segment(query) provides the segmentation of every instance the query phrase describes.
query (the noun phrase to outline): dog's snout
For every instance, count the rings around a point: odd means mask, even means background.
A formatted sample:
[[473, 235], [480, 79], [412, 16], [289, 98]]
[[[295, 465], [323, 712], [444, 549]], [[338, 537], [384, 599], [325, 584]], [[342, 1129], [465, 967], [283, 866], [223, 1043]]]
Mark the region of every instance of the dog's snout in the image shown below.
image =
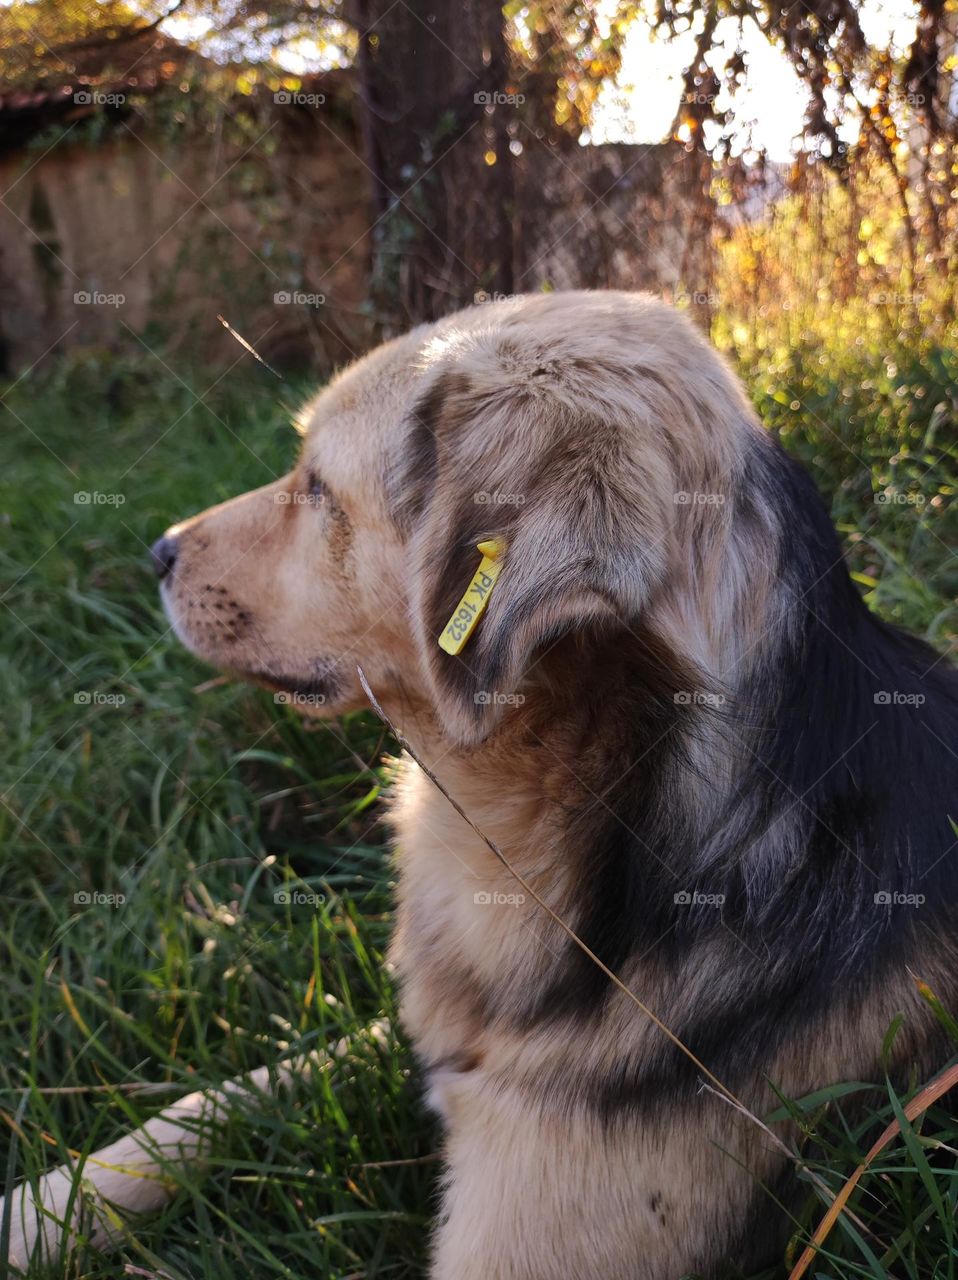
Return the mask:
[[177, 540], [173, 537], [165, 534], [154, 542], [150, 550], [150, 557], [155, 572], [158, 579], [162, 580], [168, 576], [173, 569], [177, 555]]

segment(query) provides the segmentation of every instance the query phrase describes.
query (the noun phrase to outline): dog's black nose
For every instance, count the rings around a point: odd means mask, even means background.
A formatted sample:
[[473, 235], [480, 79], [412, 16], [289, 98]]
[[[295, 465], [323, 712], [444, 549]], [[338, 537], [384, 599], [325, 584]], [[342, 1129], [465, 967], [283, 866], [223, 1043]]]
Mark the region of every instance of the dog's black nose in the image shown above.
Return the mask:
[[150, 550], [151, 561], [157, 577], [161, 580], [168, 576], [173, 569], [177, 555], [177, 544], [176, 539], [168, 535], [164, 535], [155, 541]]

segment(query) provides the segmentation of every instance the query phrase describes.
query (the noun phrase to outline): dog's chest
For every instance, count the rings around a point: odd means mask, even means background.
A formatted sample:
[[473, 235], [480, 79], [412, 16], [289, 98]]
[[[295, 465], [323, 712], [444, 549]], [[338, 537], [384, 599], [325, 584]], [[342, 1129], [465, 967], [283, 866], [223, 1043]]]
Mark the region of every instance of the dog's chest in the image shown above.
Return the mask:
[[[525, 1005], [554, 957], [555, 939], [540, 907], [419, 770], [410, 771], [401, 781], [391, 813], [399, 871], [397, 921], [391, 955], [401, 981], [402, 1019], [426, 1061], [454, 1065], [457, 1070], [481, 1053], [485, 1029], [494, 1017]], [[463, 805], [499, 845], [513, 864], [532, 876], [538, 893], [545, 880], [541, 867], [550, 861], [548, 851], [529, 843], [530, 831], [547, 840], [541, 822], [542, 803], [507, 801], [492, 813], [482, 801], [469, 805], [467, 796]], [[512, 832], [523, 832], [523, 848], [509, 847]]]

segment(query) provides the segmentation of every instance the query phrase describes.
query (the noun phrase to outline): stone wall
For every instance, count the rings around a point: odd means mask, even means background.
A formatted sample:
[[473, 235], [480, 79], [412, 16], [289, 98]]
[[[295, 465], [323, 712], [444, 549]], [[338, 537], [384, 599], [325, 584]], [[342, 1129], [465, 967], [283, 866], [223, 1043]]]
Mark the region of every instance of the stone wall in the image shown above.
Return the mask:
[[341, 362], [365, 342], [369, 325], [361, 311], [368, 274], [368, 219], [365, 213], [365, 175], [349, 118], [296, 119], [296, 109], [257, 122], [229, 142], [205, 132], [158, 136], [153, 130], [118, 124], [94, 143], [74, 142], [68, 135], [47, 150], [12, 152], [0, 159], [0, 300], [0, 337], [7, 369], [18, 371], [49, 354], [81, 347], [136, 347], [137, 335], [161, 354], [181, 350], [215, 361], [242, 353], [217, 320], [218, 313], [267, 355], [289, 365], [306, 362], [322, 367]]
[[681, 147], [671, 145], [611, 144], [579, 147], [559, 153], [545, 145], [526, 147], [522, 159], [520, 190], [522, 261], [517, 272], [517, 286], [524, 292], [544, 287], [559, 288], [591, 287], [648, 290], [673, 296], [680, 292], [707, 289], [709, 234], [702, 216], [700, 194], [705, 174], [696, 181], [697, 165]]

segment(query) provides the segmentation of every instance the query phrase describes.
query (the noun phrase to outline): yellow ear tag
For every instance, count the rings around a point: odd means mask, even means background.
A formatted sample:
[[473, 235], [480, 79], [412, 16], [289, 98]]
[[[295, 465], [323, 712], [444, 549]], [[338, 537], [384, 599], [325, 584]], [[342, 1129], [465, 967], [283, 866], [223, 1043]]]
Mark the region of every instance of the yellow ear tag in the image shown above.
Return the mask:
[[500, 574], [506, 545], [505, 539], [495, 538], [480, 543], [476, 545], [483, 557], [476, 573], [438, 640], [440, 648], [451, 655], [459, 654], [469, 639], [488, 602], [492, 589]]

